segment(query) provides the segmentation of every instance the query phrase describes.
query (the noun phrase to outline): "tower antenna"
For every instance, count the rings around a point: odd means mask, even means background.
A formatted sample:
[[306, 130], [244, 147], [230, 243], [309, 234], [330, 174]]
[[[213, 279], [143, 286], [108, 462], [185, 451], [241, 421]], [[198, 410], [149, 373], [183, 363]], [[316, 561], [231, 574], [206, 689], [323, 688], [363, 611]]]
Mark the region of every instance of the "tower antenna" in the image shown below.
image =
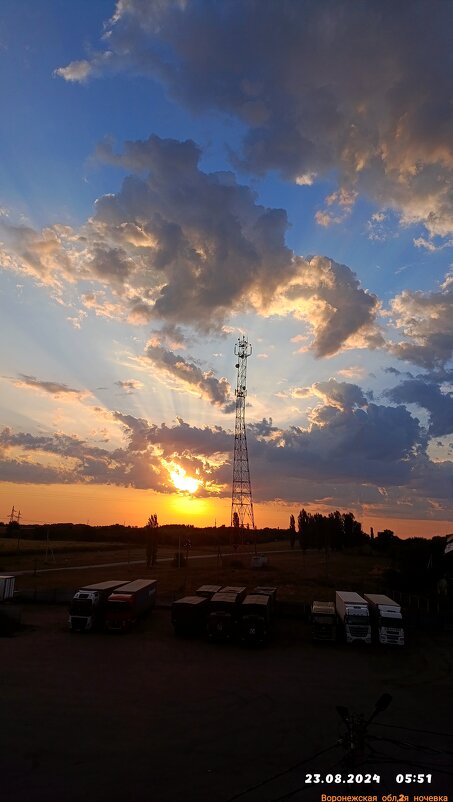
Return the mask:
[[236, 364], [237, 372], [237, 383], [235, 392], [236, 400], [236, 409], [232, 493], [231, 526], [243, 531], [247, 525], [254, 530], [254, 517], [251, 484], [248, 457], [245, 420], [245, 401], [247, 393], [246, 382], [247, 358], [252, 354], [252, 348], [246, 337], [242, 336], [235, 346], [234, 352], [238, 359]]

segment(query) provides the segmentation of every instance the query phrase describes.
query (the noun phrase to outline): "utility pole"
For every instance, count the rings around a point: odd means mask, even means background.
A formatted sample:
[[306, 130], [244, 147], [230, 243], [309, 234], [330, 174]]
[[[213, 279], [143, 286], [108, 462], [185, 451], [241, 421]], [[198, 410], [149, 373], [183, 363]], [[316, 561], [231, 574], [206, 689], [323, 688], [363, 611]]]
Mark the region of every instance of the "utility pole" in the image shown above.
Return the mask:
[[237, 381], [235, 393], [236, 399], [236, 409], [232, 493], [231, 526], [238, 525], [243, 537], [244, 528], [248, 525], [254, 531], [254, 516], [246, 436], [245, 415], [245, 408], [247, 391], [246, 382], [247, 358], [252, 354], [252, 348], [245, 336], [239, 338], [234, 350], [235, 354], [238, 358], [235, 366], [237, 370]]

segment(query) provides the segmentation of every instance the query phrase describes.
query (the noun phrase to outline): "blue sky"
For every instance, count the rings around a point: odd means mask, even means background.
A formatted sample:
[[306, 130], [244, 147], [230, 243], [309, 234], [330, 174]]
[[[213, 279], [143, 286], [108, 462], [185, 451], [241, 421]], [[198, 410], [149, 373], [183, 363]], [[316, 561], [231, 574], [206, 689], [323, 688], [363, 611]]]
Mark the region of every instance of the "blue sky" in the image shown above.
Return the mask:
[[[453, 176], [450, 30], [452, 11], [447, 3], [420, 1], [414, 10], [365, 0], [359, 10], [354, 2], [231, 2], [132, 0], [70, 3], [53, 0], [6, 2], [2, 6], [0, 90], [3, 122], [0, 133], [0, 308], [9, 343], [2, 353], [0, 413], [1, 520], [13, 504], [26, 507], [28, 520], [63, 514], [56, 498], [99, 498], [91, 517], [102, 523], [124, 514], [101, 499], [127, 498], [134, 524], [153, 505], [164, 521], [182, 515], [196, 522], [229, 521], [234, 390], [234, 341], [245, 332], [254, 346], [249, 365], [249, 453], [258, 525], [285, 521], [301, 506], [314, 510], [352, 509], [365, 525], [410, 534], [444, 532], [451, 526], [453, 476], [452, 317]], [[175, 484], [175, 473], [197, 478], [197, 492]], [[77, 505], [66, 509], [73, 520], [86, 518]]]

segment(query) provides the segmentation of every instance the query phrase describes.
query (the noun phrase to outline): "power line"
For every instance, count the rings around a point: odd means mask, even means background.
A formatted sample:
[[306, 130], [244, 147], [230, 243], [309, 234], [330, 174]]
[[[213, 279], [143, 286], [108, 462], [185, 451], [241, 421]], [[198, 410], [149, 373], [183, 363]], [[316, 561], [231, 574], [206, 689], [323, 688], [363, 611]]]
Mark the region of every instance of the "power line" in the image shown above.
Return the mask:
[[403, 730], [416, 733], [432, 735], [442, 737], [446, 737], [453, 738], [453, 733], [436, 732], [424, 729], [412, 728], [399, 725], [395, 725], [378, 722], [375, 722], [377, 726], [392, 728]]

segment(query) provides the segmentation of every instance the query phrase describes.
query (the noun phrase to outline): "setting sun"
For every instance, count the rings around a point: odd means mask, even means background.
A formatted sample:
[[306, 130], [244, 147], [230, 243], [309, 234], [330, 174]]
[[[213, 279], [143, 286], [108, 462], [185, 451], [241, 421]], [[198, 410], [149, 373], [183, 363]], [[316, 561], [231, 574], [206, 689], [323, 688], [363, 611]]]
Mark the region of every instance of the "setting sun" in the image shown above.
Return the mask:
[[185, 469], [175, 463], [171, 463], [168, 467], [170, 471], [170, 477], [174, 485], [178, 490], [192, 494], [196, 492], [201, 484], [201, 481], [187, 475]]

